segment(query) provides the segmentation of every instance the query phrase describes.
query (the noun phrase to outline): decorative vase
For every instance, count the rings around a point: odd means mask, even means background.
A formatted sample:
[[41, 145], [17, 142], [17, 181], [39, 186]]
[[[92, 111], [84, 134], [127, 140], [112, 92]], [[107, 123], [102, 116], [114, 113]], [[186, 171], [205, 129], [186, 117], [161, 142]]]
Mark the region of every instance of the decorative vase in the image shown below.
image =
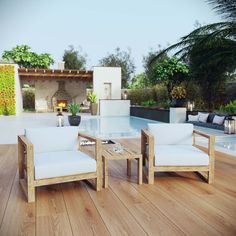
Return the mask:
[[91, 103], [91, 115], [97, 115], [98, 105], [97, 103]]
[[81, 116], [77, 116], [76, 114], [76, 116], [70, 115], [69, 117], [68, 115], [68, 120], [70, 125], [73, 126], [79, 126], [79, 125], [81, 121]]

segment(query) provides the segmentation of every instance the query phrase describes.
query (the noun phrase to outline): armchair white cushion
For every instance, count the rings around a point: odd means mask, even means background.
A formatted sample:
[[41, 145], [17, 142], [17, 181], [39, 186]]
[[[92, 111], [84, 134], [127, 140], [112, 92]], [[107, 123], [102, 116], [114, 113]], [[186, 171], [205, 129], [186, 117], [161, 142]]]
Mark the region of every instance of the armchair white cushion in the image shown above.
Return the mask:
[[154, 148], [155, 166], [205, 166], [209, 164], [209, 157], [207, 154], [195, 147], [190, 145], [155, 145]]
[[193, 132], [193, 125], [191, 124], [155, 124], [151, 123], [153, 124], [148, 124], [148, 129], [150, 133], [154, 136], [154, 141], [155, 145], [191, 145], [193, 144], [193, 140], [192, 136]]
[[95, 172], [96, 170], [96, 160], [95, 160], [81, 151], [62, 151], [58, 152], [48, 152], [35, 154], [35, 158], [34, 162], [35, 168], [35, 179], [40, 179], [51, 178], [61, 176], [66, 176], [79, 174], [86, 173]]
[[58, 127], [36, 128], [25, 129], [25, 134], [26, 138], [28, 138], [34, 146], [34, 152], [37, 153], [49, 152], [62, 151], [68, 151], [77, 150], [78, 148], [78, 127], [72, 127], [68, 126], [70, 127]]

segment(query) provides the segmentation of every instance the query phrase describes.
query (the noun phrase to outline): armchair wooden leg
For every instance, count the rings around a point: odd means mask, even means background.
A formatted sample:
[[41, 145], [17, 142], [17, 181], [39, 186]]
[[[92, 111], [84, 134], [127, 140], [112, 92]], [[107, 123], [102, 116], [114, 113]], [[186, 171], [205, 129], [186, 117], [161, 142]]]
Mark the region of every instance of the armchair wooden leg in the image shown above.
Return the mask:
[[211, 168], [208, 173], [208, 184], [212, 184], [214, 179], [214, 170], [215, 169]]
[[28, 202], [35, 202], [35, 186], [32, 186], [28, 185], [27, 188]]
[[[96, 185], [96, 191], [101, 191], [102, 187], [103, 177], [103, 172], [102, 174], [103, 170], [103, 167], [104, 166], [100, 165], [99, 164], [97, 172]], [[101, 162], [100, 164], [102, 164]]]
[[149, 166], [148, 171], [148, 184], [154, 184], [154, 174], [153, 167], [151, 166]]

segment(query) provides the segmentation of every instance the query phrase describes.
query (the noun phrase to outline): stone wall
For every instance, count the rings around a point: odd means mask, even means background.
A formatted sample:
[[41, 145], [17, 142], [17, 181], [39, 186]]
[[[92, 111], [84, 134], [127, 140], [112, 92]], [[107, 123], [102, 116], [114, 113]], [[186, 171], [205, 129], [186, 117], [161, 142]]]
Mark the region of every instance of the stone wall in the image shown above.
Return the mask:
[[[52, 111], [52, 97], [58, 89], [58, 82], [55, 80], [51, 81], [47, 80], [39, 80], [35, 81], [35, 108], [37, 112], [45, 112]], [[65, 88], [67, 92], [72, 98], [76, 103], [81, 104], [86, 98], [86, 83], [81, 81], [66, 81]]]

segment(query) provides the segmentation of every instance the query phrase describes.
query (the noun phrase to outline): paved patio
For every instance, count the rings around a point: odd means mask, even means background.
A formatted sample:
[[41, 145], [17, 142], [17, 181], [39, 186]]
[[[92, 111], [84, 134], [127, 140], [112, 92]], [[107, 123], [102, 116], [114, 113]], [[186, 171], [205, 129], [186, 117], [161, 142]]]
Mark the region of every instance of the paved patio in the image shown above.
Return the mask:
[[[25, 112], [17, 116], [0, 116], [0, 144], [13, 144], [17, 143], [17, 135], [24, 134], [24, 130], [25, 128], [46, 127], [56, 126], [57, 124], [57, 120], [56, 113], [27, 113]], [[68, 113], [65, 113], [64, 119], [65, 123], [65, 125], [69, 125], [67, 117]], [[88, 114], [84, 113], [83, 112], [83, 117], [88, 116], [90, 116]]]

